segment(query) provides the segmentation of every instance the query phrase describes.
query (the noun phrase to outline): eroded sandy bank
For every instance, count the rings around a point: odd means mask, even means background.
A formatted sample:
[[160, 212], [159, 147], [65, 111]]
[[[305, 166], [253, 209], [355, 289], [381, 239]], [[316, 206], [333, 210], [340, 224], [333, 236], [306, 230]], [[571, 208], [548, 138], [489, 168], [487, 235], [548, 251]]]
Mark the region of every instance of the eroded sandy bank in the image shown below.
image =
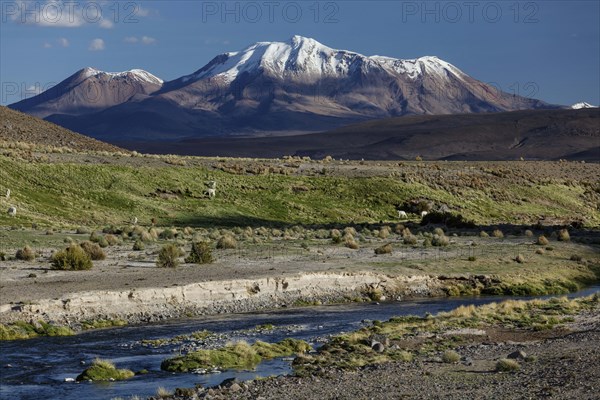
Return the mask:
[[7, 303], [0, 305], [0, 322], [42, 320], [58, 324], [76, 325], [79, 321], [101, 319], [123, 319], [131, 323], [146, 322], [197, 315], [231, 312], [243, 312], [291, 306], [296, 304], [320, 302], [324, 303], [337, 302], [362, 297], [422, 296], [443, 295], [443, 281], [435, 277], [425, 276], [408, 276], [394, 277], [372, 273], [308, 273], [294, 276], [220, 280], [159, 288], [139, 288], [128, 290], [100, 290], [69, 293], [55, 299], [42, 299], [27, 303]]

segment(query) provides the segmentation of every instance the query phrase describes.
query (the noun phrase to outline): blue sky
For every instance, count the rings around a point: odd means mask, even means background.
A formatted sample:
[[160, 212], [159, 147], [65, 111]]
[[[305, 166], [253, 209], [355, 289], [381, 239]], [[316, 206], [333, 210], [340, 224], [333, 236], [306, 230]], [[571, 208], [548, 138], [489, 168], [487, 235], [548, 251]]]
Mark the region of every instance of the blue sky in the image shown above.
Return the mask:
[[142, 68], [165, 80], [174, 79], [197, 70], [220, 53], [239, 50], [257, 41], [284, 41], [296, 34], [313, 38], [330, 47], [355, 51], [367, 55], [383, 55], [399, 58], [412, 58], [428, 55], [435, 55], [455, 65], [476, 79], [493, 84], [502, 90], [559, 104], [571, 104], [581, 100], [600, 105], [600, 1], [584, 1], [326, 1], [109, 1], [64, 0], [18, 1], [0, 0], [0, 60], [1, 104], [10, 104], [61, 81], [79, 69], [88, 66], [111, 72]]

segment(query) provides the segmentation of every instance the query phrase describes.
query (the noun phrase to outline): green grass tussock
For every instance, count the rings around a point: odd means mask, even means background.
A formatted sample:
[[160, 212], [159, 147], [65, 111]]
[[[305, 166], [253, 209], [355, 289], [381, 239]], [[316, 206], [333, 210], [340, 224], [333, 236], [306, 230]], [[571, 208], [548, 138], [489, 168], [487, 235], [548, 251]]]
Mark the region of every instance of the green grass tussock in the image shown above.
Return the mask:
[[292, 355], [298, 353], [304, 353], [311, 349], [309, 344], [301, 340], [287, 338], [280, 342], [272, 344], [259, 341], [251, 345], [242, 341], [216, 349], [195, 351], [186, 355], [168, 359], [162, 362], [161, 369], [173, 372], [185, 372], [200, 369], [210, 369], [216, 367], [220, 369], [227, 369], [250, 370], [255, 368], [262, 360]]
[[65, 326], [57, 326], [40, 321], [36, 324], [27, 323], [22, 321], [18, 321], [10, 324], [0, 324], [0, 341], [5, 340], [17, 340], [28, 339], [40, 336], [69, 336], [74, 335], [74, 331], [70, 328]]
[[76, 379], [78, 381], [84, 381], [88, 380], [93, 381], [113, 381], [125, 380], [131, 378], [135, 375], [131, 370], [125, 369], [117, 369], [113, 363], [107, 360], [97, 359], [92, 362], [92, 365], [84, 370]]

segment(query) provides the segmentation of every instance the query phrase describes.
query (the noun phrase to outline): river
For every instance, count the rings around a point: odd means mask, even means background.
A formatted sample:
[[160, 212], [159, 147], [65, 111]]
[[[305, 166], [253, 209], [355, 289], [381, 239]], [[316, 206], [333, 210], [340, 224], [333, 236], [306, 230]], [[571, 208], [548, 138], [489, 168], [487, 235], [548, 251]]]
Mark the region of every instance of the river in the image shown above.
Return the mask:
[[[158, 386], [172, 391], [178, 387], [192, 387], [196, 384], [213, 387], [229, 377], [244, 380], [267, 376], [291, 373], [290, 361], [278, 359], [263, 362], [253, 371], [227, 371], [216, 374], [199, 375], [188, 373], [173, 374], [160, 370], [160, 363], [166, 358], [176, 355], [177, 345], [152, 348], [140, 345], [142, 339], [170, 338], [200, 330], [206, 330], [227, 336], [228, 340], [246, 339], [250, 342], [257, 339], [271, 342], [290, 337], [307, 340], [316, 348], [318, 339], [334, 334], [356, 330], [372, 319], [384, 321], [394, 316], [432, 314], [453, 309], [461, 305], [472, 304], [478, 305], [506, 299], [506, 297], [483, 296], [477, 297], [412, 299], [404, 301], [334, 305], [277, 310], [268, 312], [220, 315], [154, 324], [91, 331], [68, 337], [43, 337], [22, 341], [0, 342], [0, 399], [38, 400], [43, 399], [69, 400], [73, 399], [104, 400], [116, 397], [127, 398], [134, 395], [144, 398], [155, 394]], [[136, 371], [144, 369], [150, 371], [126, 381], [103, 383], [85, 383], [65, 382], [65, 378], [76, 378], [95, 357], [112, 360], [118, 368], [126, 368]], [[262, 323], [289, 328], [256, 333], [253, 329]], [[600, 290], [600, 284], [569, 295], [573, 297], [585, 296]]]

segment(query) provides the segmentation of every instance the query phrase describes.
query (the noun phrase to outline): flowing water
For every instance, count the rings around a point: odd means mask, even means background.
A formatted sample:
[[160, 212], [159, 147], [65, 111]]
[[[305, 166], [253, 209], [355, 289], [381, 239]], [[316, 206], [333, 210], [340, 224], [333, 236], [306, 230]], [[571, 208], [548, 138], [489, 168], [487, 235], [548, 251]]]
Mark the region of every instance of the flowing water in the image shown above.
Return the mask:
[[[387, 320], [395, 315], [423, 315], [428, 312], [434, 314], [468, 304], [478, 305], [507, 299], [503, 297], [430, 298], [393, 302], [349, 304], [277, 310], [269, 312], [210, 316], [186, 320], [92, 331], [69, 337], [44, 337], [22, 341], [0, 342], [0, 399], [17, 399], [30, 400], [51, 399], [62, 400], [79, 399], [96, 400], [137, 395], [143, 398], [155, 394], [158, 387], [163, 387], [171, 391], [178, 387], [192, 387], [196, 384], [213, 387], [229, 377], [244, 380], [267, 376], [291, 373], [290, 361], [279, 359], [263, 362], [253, 371], [227, 371], [216, 374], [199, 375], [190, 373], [168, 373], [160, 370], [160, 363], [166, 358], [176, 355], [177, 345], [151, 348], [139, 345], [142, 339], [170, 338], [200, 330], [207, 330], [220, 334], [226, 334], [232, 341], [241, 338], [248, 340], [279, 341], [288, 336], [306, 340], [318, 347], [317, 338], [358, 329], [370, 320]], [[85, 383], [66, 382], [65, 378], [74, 378], [84, 370], [87, 364], [97, 357], [112, 360], [118, 368], [126, 368], [136, 371], [144, 369], [150, 371], [126, 381], [103, 383]], [[285, 326], [290, 328], [271, 331], [250, 333], [256, 325], [272, 324], [278, 327]], [[600, 290], [600, 284], [570, 295], [575, 297], [588, 295]]]

